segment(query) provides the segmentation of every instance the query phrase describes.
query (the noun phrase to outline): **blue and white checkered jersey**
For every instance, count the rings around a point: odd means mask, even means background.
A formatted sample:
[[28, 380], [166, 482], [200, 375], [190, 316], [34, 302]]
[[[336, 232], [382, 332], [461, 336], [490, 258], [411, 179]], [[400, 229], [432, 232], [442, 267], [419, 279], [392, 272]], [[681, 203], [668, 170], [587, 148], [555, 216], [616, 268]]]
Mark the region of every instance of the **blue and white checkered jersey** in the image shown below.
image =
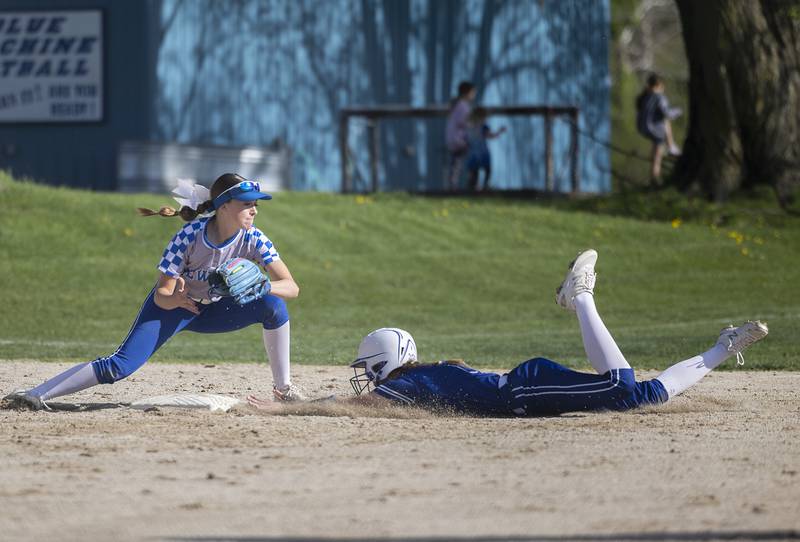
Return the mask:
[[501, 393], [498, 386], [500, 375], [478, 371], [468, 367], [442, 362], [432, 365], [424, 365], [409, 368], [399, 376], [383, 382], [374, 389], [373, 393], [394, 401], [430, 409], [443, 409], [463, 413], [487, 416], [507, 416], [512, 414], [510, 408], [507, 395]]
[[252, 227], [247, 230], [242, 230], [220, 245], [213, 244], [207, 236], [206, 227], [211, 219], [207, 217], [194, 220], [185, 224], [169, 242], [158, 266], [159, 271], [171, 277], [184, 277], [189, 297], [198, 300], [212, 300], [209, 291], [208, 276], [211, 270], [216, 268], [229, 259], [239, 257], [249, 259], [265, 267], [272, 262], [280, 259], [278, 252], [268, 237], [256, 227]]

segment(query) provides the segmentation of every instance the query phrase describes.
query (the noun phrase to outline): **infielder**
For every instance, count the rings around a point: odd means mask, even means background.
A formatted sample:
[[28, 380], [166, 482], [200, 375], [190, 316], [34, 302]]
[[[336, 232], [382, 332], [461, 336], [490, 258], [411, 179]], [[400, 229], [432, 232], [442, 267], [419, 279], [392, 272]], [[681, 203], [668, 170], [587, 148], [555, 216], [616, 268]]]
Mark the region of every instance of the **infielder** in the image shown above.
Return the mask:
[[[216, 179], [210, 192], [201, 186], [183, 180], [176, 192], [188, 199], [175, 198], [184, 204], [179, 212], [164, 206], [157, 212], [139, 209], [145, 215], [180, 216], [187, 222], [168, 243], [158, 267], [160, 274], [158, 281], [147, 297], [122, 345], [111, 355], [78, 365], [30, 390], [18, 391], [5, 398], [14, 405], [38, 409], [47, 408], [46, 401], [83, 390], [100, 383], [111, 384], [127, 377], [137, 370], [170, 338], [184, 330], [202, 333], [217, 333], [237, 330], [255, 324], [263, 326], [263, 340], [273, 376], [275, 398], [290, 401], [304, 398], [290, 380], [290, 323], [285, 300], [297, 297], [300, 289], [273, 244], [254, 224], [258, 200], [271, 200], [271, 195], [261, 192], [259, 183], [249, 181], [238, 175], [227, 173]], [[234, 288], [222, 283], [232, 277], [245, 280]], [[258, 262], [269, 273], [270, 281], [252, 261]], [[208, 279], [218, 277], [217, 286], [211, 288]]]
[[[594, 301], [596, 251], [590, 249], [580, 254], [570, 266], [567, 276], [557, 291], [556, 301], [560, 306], [577, 313], [586, 354], [597, 374], [577, 372], [545, 358], [535, 358], [524, 362], [506, 374], [480, 372], [457, 361], [445, 361], [434, 364], [418, 364], [416, 344], [410, 334], [397, 328], [382, 328], [367, 335], [359, 346], [358, 357], [352, 365], [355, 375], [350, 381], [357, 396], [345, 400], [377, 407], [393, 403], [481, 416], [525, 416], [550, 415], [573, 411], [626, 410], [649, 404], [661, 404], [683, 392], [728, 358], [735, 355], [739, 359], [743, 349], [768, 335], [767, 325], [757, 321], [723, 329], [715, 345], [708, 351], [674, 365], [652, 380], [636, 381], [634, 373], [599, 316]], [[251, 396], [247, 401], [258, 409], [281, 411], [285, 406]], [[322, 401], [336, 401], [335, 396]]]

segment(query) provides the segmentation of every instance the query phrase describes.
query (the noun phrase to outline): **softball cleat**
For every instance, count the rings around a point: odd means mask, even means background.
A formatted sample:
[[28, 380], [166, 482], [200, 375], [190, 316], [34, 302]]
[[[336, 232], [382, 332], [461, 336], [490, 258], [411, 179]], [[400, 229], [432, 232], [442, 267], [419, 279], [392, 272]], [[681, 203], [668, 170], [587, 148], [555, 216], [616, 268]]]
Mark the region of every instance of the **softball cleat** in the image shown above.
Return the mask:
[[290, 384], [289, 386], [282, 388], [273, 387], [273, 394], [276, 401], [290, 402], [305, 401], [307, 398], [296, 385]]
[[37, 396], [31, 394], [30, 390], [26, 390], [18, 390], [4, 397], [2, 401], [2, 408], [6, 409], [29, 410], [37, 411], [42, 410], [52, 410], [42, 399]]
[[597, 251], [590, 249], [583, 252], [579, 253], [575, 260], [570, 263], [568, 272], [562, 284], [556, 290], [556, 303], [567, 310], [575, 311], [574, 298], [581, 293], [588, 293], [592, 295], [596, 280], [596, 274], [594, 269], [598, 256]]
[[716, 344], [721, 345], [731, 354], [735, 354], [738, 365], [744, 365], [744, 358], [742, 351], [752, 344], [764, 338], [768, 333], [768, 328], [766, 324], [759, 321], [747, 321], [743, 325], [736, 327], [731, 325], [721, 330], [718, 340]]

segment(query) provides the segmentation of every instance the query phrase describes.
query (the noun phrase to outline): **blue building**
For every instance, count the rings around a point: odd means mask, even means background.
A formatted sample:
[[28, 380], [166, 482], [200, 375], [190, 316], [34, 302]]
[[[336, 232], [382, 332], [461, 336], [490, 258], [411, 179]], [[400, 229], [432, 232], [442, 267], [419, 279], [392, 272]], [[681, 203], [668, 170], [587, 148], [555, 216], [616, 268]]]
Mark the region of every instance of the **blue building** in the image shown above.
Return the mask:
[[[346, 107], [392, 104], [419, 106], [449, 103], [461, 79], [477, 84], [479, 104], [578, 106], [581, 136], [578, 172], [584, 191], [604, 191], [610, 188], [610, 163], [607, 149], [596, 141], [610, 138], [608, 52], [609, 10], [608, 0], [189, 0], [151, 0], [128, 2], [105, 0], [0, 0], [0, 168], [45, 182], [111, 190], [120, 188], [120, 152], [126, 142], [232, 147], [278, 147], [291, 149], [291, 187], [303, 190], [338, 190], [340, 186], [339, 111]], [[439, 188], [447, 158], [443, 119], [398, 119], [381, 122], [379, 176], [381, 189], [418, 191]], [[544, 188], [544, 119], [540, 117], [489, 117], [491, 127], [507, 126], [508, 132], [491, 142], [494, 188], [539, 189]], [[556, 188], [569, 189], [569, 123], [565, 117], [553, 121], [552, 157]], [[367, 188], [368, 155], [365, 123], [353, 122], [348, 140], [356, 190]], [[60, 50], [43, 48], [47, 38], [61, 42]], [[199, 181], [208, 182], [222, 172], [210, 171]], [[62, 60], [74, 68], [59, 73]], [[50, 60], [49, 74], [41, 65]], [[31, 26], [30, 19], [45, 19]]]

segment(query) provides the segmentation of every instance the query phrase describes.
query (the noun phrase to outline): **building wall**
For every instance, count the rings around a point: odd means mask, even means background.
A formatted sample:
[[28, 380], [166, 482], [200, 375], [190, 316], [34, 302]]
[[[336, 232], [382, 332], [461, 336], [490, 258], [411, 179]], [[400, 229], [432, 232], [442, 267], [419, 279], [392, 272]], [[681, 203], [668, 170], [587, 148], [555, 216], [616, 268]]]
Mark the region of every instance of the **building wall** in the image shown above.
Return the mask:
[[[608, 149], [595, 141], [610, 139], [608, 51], [609, 6], [607, 0], [244, 0], [236, 2], [162, 0], [161, 18], [164, 40], [158, 46], [158, 113], [153, 136], [160, 139], [211, 144], [267, 144], [277, 138], [288, 142], [295, 153], [293, 187], [331, 191], [339, 188], [338, 112], [341, 107], [392, 104], [428, 105], [448, 103], [461, 79], [477, 83], [480, 102], [486, 105], [576, 105], [581, 108], [580, 129], [594, 137], [580, 137], [580, 176], [584, 189], [602, 192], [610, 187]], [[444, 145], [444, 121], [394, 121], [380, 123], [380, 182], [382, 189], [439, 189], [448, 158]], [[544, 188], [544, 121], [526, 118], [490, 118], [491, 126], [507, 125], [510, 131], [491, 143], [494, 188]], [[356, 188], [369, 186], [369, 171], [365, 122], [351, 125], [350, 145]], [[554, 168], [557, 186], [569, 190], [569, 124], [559, 119], [554, 124]]]
[[116, 156], [119, 142], [126, 139], [146, 139], [151, 131], [150, 122], [152, 91], [147, 69], [149, 40], [148, 31], [149, 1], [92, 0], [79, 2], [72, 0], [0, 0], [0, 17], [3, 11], [50, 11], [80, 9], [102, 9], [104, 24], [104, 106], [103, 119], [98, 122], [60, 123], [48, 122], [0, 123], [0, 169], [10, 169], [14, 175], [28, 177], [38, 181], [102, 190], [116, 189]]
[[[340, 157], [338, 145], [338, 110], [343, 107], [398, 103], [418, 106], [448, 103], [461, 79], [477, 83], [480, 103], [487, 105], [579, 105], [582, 135], [579, 172], [583, 189], [602, 192], [610, 188], [609, 150], [599, 143], [610, 138], [608, 52], [609, 5], [607, 0], [245, 0], [235, 2], [210, 0], [0, 0], [0, 10], [101, 8], [105, 15], [105, 113], [102, 122], [87, 124], [0, 124], [0, 167], [47, 182], [103, 189], [116, 189], [116, 159], [119, 142], [128, 140], [205, 145], [268, 146], [280, 140], [292, 149], [292, 187], [297, 189], [336, 190], [340, 187]], [[380, 129], [380, 184], [383, 189], [423, 190], [440, 188], [447, 161], [443, 120], [385, 122]], [[494, 188], [544, 188], [544, 121], [540, 118], [491, 118], [492, 128], [508, 125], [508, 133], [491, 142]], [[367, 188], [369, 173], [365, 123], [351, 124], [349, 144], [356, 188]], [[569, 188], [569, 125], [561, 119], [554, 123], [554, 168], [557, 187]]]

